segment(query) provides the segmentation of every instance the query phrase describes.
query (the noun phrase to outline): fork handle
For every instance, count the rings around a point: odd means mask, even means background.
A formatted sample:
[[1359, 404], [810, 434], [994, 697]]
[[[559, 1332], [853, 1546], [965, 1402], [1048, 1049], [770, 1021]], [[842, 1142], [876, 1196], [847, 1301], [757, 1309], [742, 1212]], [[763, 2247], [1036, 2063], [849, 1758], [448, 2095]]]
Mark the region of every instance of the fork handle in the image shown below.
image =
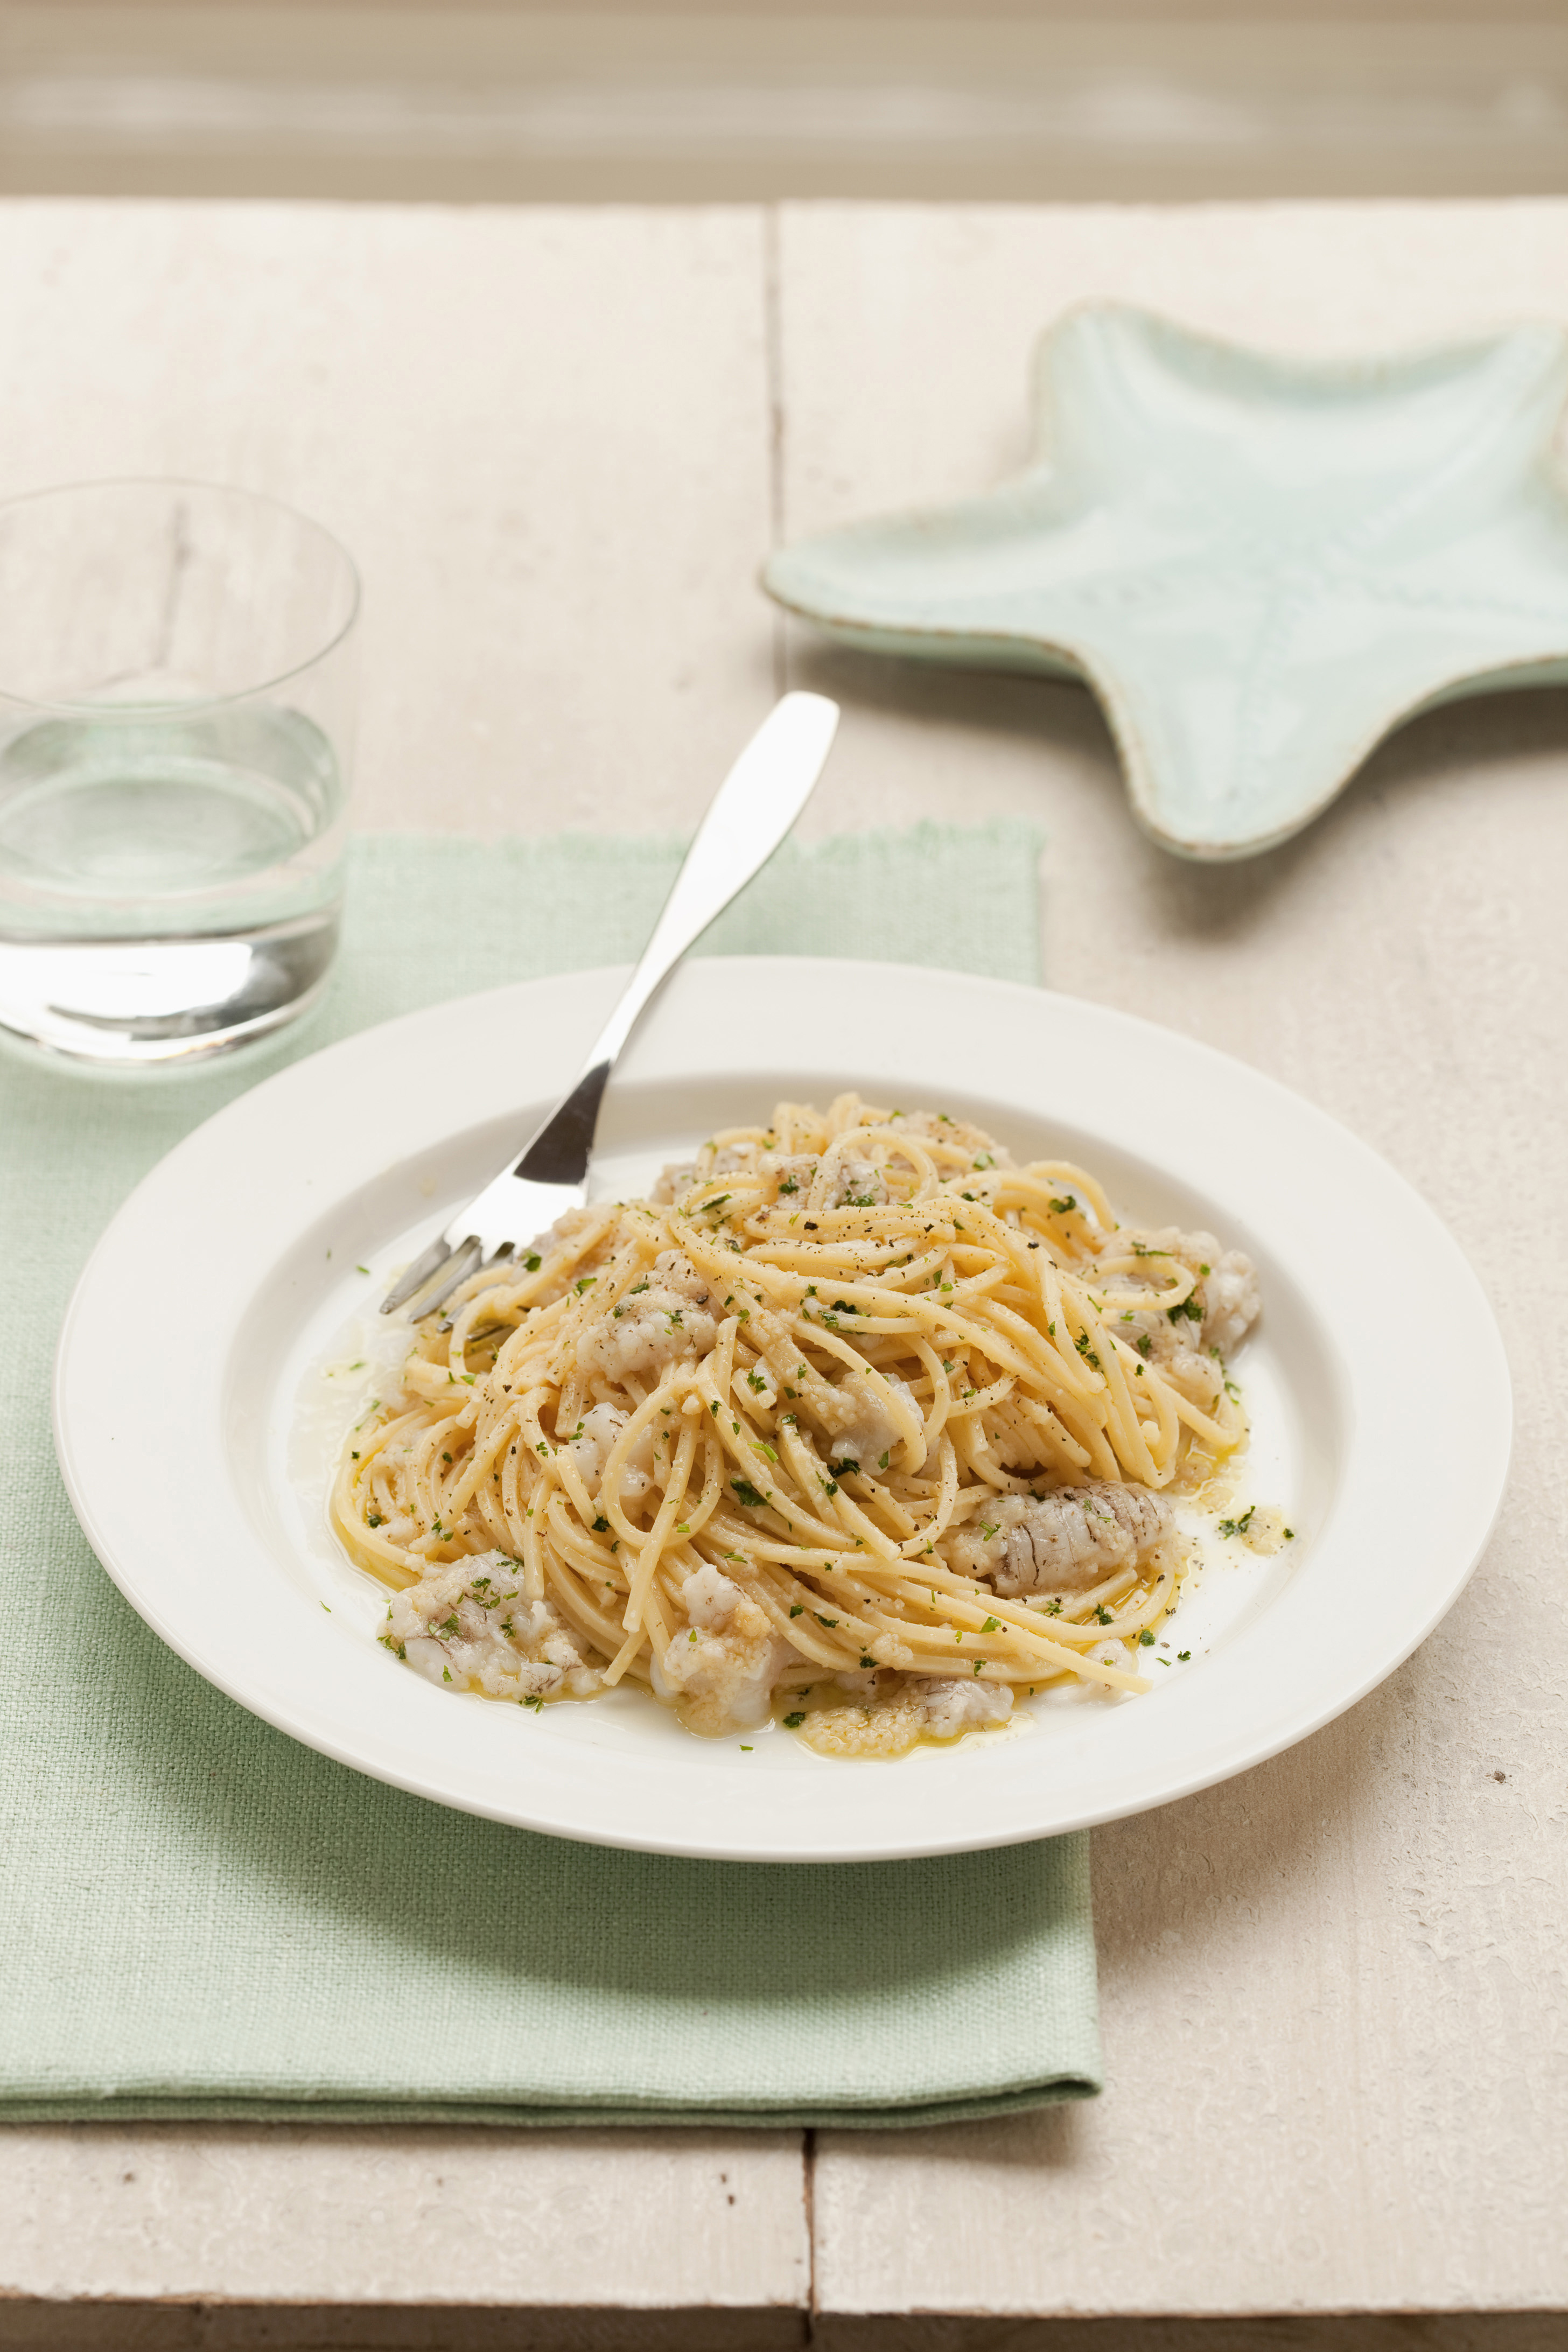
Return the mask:
[[650, 999], [699, 937], [766, 863], [794, 826], [814, 788], [831, 746], [840, 713], [836, 702], [816, 694], [796, 691], [784, 696], [732, 766], [707, 810], [627, 986], [595, 1041], [573, 1087], [530, 1139], [513, 1172], [524, 1180], [554, 1183], [580, 1183], [587, 1173], [602, 1097], [616, 1060]]

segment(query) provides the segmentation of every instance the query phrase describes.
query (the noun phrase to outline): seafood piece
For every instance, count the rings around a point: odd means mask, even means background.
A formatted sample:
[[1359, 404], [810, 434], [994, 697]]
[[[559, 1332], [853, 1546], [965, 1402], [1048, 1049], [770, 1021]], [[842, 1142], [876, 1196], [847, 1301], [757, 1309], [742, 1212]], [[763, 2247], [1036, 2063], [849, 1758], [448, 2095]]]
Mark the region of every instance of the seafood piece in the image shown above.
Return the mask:
[[717, 1324], [710, 1308], [710, 1286], [680, 1249], [660, 1253], [647, 1275], [627, 1293], [606, 1318], [595, 1324], [578, 1345], [579, 1364], [599, 1370], [610, 1381], [623, 1381], [629, 1376], [658, 1375], [678, 1359], [704, 1357], [714, 1346]]
[[795, 1653], [773, 1633], [767, 1615], [712, 1563], [706, 1563], [688, 1576], [680, 1591], [689, 1624], [675, 1633], [661, 1662], [655, 1654], [649, 1669], [658, 1696], [676, 1705], [689, 1728], [710, 1737], [757, 1727], [768, 1718], [773, 1684]]
[[482, 1691], [487, 1696], [524, 1701], [564, 1694], [586, 1697], [600, 1687], [600, 1674], [584, 1664], [578, 1646], [547, 1601], [530, 1601], [522, 1595], [519, 1565], [499, 1550], [431, 1567], [420, 1579], [394, 1596], [380, 1640], [417, 1671], [438, 1685]]
[[1090, 1589], [1128, 1561], [1143, 1559], [1165, 1538], [1173, 1524], [1170, 1506], [1157, 1494], [1132, 1485], [1099, 1481], [1057, 1490], [1042, 1497], [997, 1495], [974, 1519], [945, 1538], [940, 1549], [956, 1572], [987, 1580], [1001, 1598], [1015, 1598], [1036, 1593], [1059, 1597]]

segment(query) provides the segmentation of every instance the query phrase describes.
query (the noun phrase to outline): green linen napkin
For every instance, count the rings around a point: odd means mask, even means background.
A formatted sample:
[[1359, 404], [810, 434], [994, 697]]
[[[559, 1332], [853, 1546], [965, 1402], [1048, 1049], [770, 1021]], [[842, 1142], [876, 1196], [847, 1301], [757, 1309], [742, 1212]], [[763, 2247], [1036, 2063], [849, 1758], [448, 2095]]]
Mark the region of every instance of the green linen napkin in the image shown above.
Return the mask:
[[[375, 835], [354, 845], [343, 955], [328, 1001], [299, 1031], [243, 1060], [161, 1082], [127, 1082], [0, 1055], [0, 1220], [14, 1336], [0, 1358], [0, 1419], [11, 1453], [0, 1496], [0, 1566], [6, 1627], [0, 1748], [6, 1891], [0, 1952], [0, 2120], [157, 2117], [881, 2126], [996, 2115], [1100, 2088], [1086, 1839], [1081, 1838], [915, 1863], [800, 1867], [706, 1864], [579, 1846], [457, 1813], [369, 1780], [287, 1739], [209, 1687], [150, 1633], [101, 1572], [77, 1528], [52, 1459], [47, 1402], [53, 1341], [71, 1283], [124, 1193], [183, 1133], [273, 1066], [382, 1017], [503, 981], [629, 958], [641, 944], [679, 859], [674, 843], [576, 839], [483, 845], [455, 837]], [[824, 950], [903, 957], [930, 941], [932, 961], [1018, 980], [1037, 977], [1034, 829], [1016, 824], [790, 845], [707, 938], [710, 951]]]

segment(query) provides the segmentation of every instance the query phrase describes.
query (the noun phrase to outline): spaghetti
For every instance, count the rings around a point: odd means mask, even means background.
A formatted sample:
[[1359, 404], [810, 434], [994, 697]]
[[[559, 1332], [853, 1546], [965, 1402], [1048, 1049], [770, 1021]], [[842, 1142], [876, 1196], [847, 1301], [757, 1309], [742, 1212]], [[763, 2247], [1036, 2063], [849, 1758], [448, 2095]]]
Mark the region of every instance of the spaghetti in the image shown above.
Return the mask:
[[1225, 1363], [1258, 1309], [1253, 1268], [1206, 1235], [1123, 1227], [1093, 1177], [1061, 1160], [1019, 1166], [981, 1129], [939, 1115], [873, 1108], [847, 1094], [826, 1112], [781, 1103], [769, 1127], [721, 1133], [642, 1199], [574, 1211], [526, 1255], [473, 1275], [346, 1446], [331, 1500], [334, 1525], [354, 1559], [394, 1589], [382, 1641], [437, 1684], [536, 1706], [641, 1683], [701, 1734], [744, 1732], [775, 1716], [824, 1753], [890, 1754], [1004, 1719], [1017, 1695], [1064, 1683], [1114, 1693], [1146, 1689], [1136, 1661], [1174, 1604], [1184, 1559], [1171, 1498], [1194, 1492], [1245, 1440], [1245, 1421]]

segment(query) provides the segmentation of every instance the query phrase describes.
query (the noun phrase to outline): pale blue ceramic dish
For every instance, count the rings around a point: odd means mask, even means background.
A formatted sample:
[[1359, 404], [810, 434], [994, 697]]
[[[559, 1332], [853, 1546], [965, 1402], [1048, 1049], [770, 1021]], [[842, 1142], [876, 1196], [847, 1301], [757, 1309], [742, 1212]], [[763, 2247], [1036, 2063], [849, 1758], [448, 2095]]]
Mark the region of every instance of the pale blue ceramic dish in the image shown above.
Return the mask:
[[1040, 342], [1036, 375], [1037, 457], [1020, 478], [951, 507], [863, 523], [801, 542], [772, 559], [763, 583], [778, 603], [846, 641], [907, 656], [1081, 677], [1097, 692], [1113, 730], [1138, 819], [1167, 848], [1200, 859], [1237, 858], [1268, 848], [1301, 828], [1334, 797], [1381, 737], [1416, 709], [1458, 695], [1568, 679], [1568, 488], [1550, 446], [1568, 387], [1568, 333], [1543, 323], [1416, 355], [1328, 365], [1281, 361], [1208, 340], [1132, 309], [1096, 305], [1068, 313]]

